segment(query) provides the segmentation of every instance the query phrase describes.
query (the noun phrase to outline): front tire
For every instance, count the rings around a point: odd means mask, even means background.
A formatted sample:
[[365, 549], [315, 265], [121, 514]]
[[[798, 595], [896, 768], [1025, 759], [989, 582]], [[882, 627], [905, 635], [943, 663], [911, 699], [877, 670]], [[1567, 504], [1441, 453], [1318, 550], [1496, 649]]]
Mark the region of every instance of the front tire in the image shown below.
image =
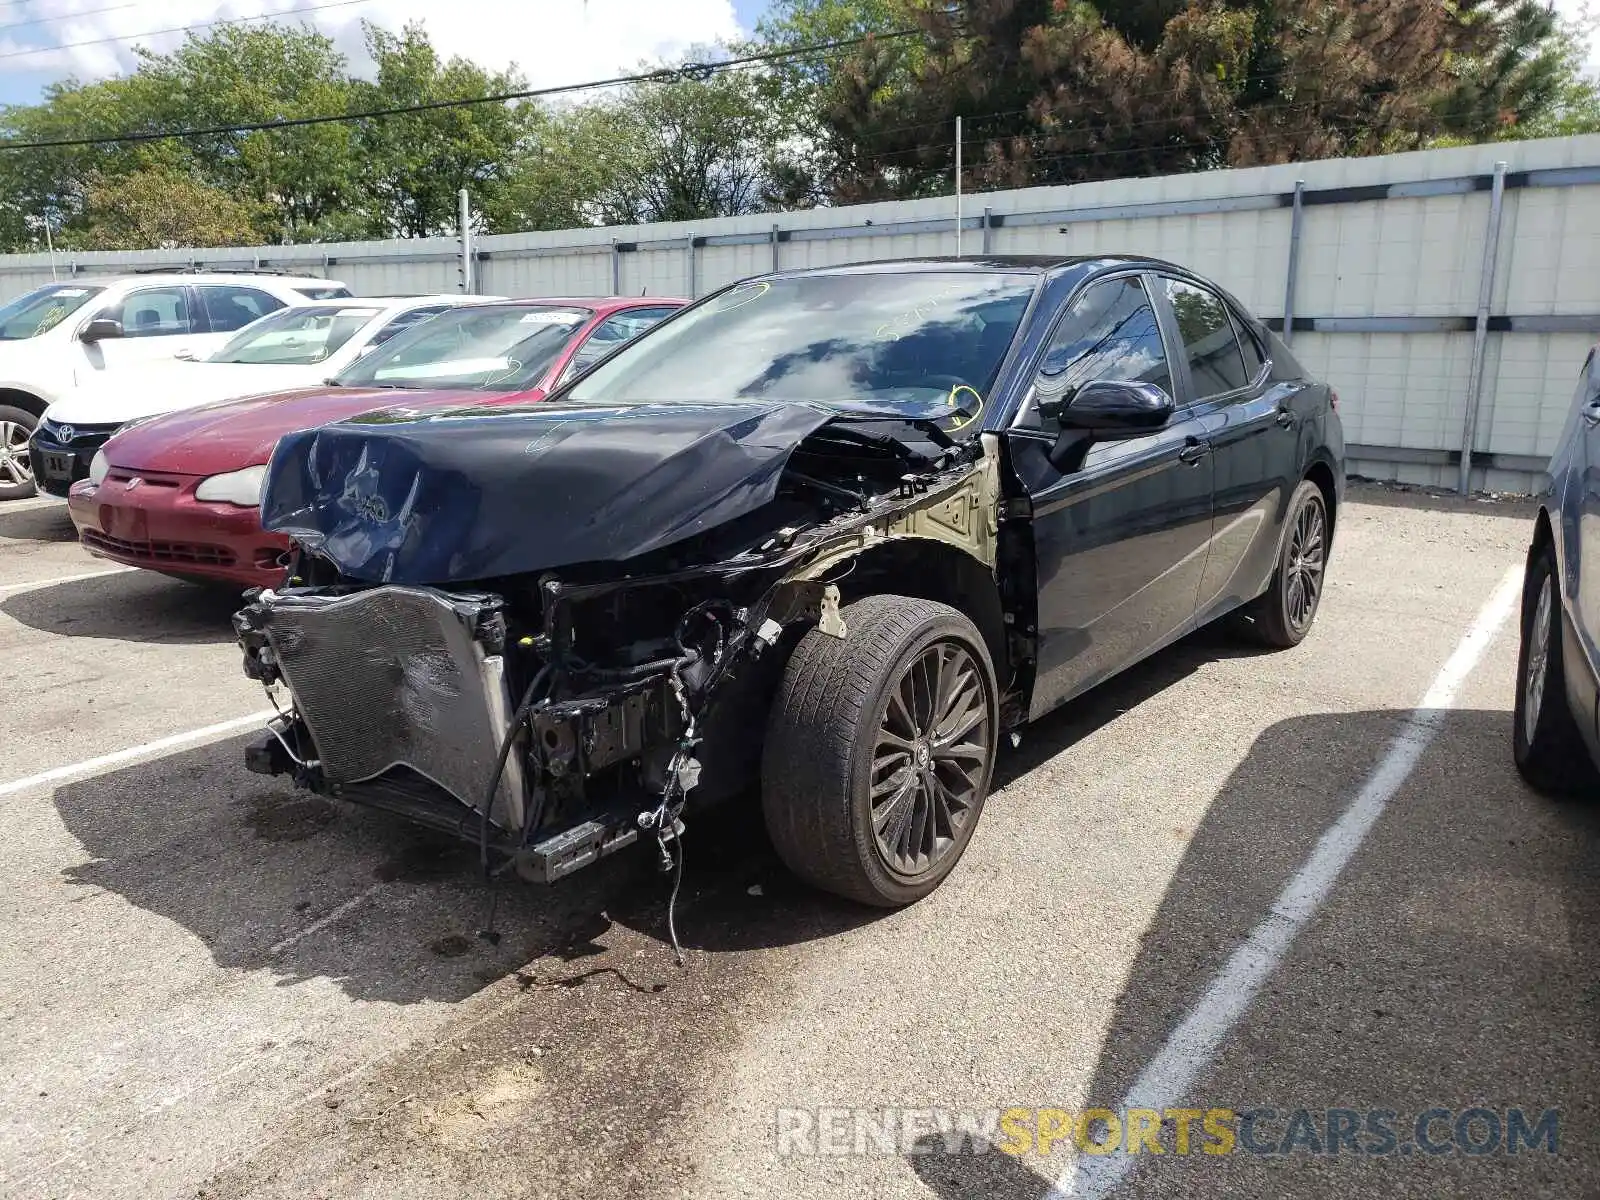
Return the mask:
[[1518, 771], [1532, 787], [1548, 795], [1564, 795], [1595, 787], [1597, 775], [1569, 706], [1564, 675], [1562, 614], [1553, 548], [1546, 542], [1530, 559], [1524, 586], [1513, 734], [1513, 756]]
[[23, 499], [34, 496], [36, 488], [28, 455], [28, 444], [38, 420], [30, 413], [14, 406], [0, 404], [0, 502]]
[[797, 876], [823, 890], [867, 904], [890, 908], [909, 904], [932, 892], [953, 869], [970, 840], [990, 787], [998, 735], [998, 686], [984, 639], [969, 619], [947, 605], [916, 598], [880, 595], [857, 600], [842, 610], [848, 636], [840, 639], [813, 628], [802, 638], [790, 659], [769, 719], [762, 769], [762, 801], [766, 825], [779, 856]]
[[1243, 609], [1246, 629], [1254, 640], [1271, 648], [1291, 648], [1301, 643], [1313, 626], [1322, 595], [1330, 538], [1327, 502], [1315, 482], [1301, 481], [1291, 498], [1285, 534], [1278, 563], [1267, 591]]

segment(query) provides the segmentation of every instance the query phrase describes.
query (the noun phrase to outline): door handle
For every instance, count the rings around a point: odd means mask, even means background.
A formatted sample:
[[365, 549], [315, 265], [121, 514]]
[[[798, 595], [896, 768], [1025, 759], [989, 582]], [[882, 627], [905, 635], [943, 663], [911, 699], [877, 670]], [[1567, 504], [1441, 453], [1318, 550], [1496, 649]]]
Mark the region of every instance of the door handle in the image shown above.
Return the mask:
[[1275, 417], [1275, 422], [1279, 427], [1287, 430], [1293, 427], [1296, 419], [1294, 413], [1290, 410], [1286, 408], [1279, 408]]
[[1179, 452], [1178, 457], [1180, 461], [1188, 465], [1197, 465], [1210, 455], [1212, 449], [1210, 443], [1196, 438], [1192, 437], [1187, 439], [1185, 446]]
[[1590, 425], [1600, 424], [1600, 400], [1595, 400], [1584, 405], [1580, 412], [1584, 421]]

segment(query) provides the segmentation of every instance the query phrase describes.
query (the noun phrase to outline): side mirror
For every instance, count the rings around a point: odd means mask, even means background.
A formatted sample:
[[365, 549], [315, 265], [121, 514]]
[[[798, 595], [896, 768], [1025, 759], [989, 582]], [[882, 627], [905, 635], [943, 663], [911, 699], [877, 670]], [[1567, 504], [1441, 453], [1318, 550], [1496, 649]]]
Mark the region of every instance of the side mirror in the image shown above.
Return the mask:
[[1090, 432], [1100, 439], [1138, 436], [1158, 429], [1165, 425], [1175, 411], [1174, 401], [1159, 385], [1134, 381], [1090, 381], [1079, 388], [1067, 404], [1057, 400], [1040, 402], [1040, 416], [1057, 420], [1063, 429]]
[[91, 343], [106, 339], [121, 338], [125, 335], [121, 324], [117, 319], [106, 317], [96, 317], [84, 327], [79, 336], [82, 342]]

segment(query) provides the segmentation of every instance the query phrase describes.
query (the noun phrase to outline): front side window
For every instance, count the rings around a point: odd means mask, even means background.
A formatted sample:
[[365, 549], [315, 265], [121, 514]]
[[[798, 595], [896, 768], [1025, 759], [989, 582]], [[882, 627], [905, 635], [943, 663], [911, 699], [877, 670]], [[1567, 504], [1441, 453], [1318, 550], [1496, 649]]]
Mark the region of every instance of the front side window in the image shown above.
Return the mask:
[[1092, 381], [1138, 381], [1154, 384], [1172, 392], [1171, 372], [1162, 341], [1157, 315], [1141, 279], [1128, 276], [1091, 285], [1074, 302], [1058, 326], [1045, 353], [1034, 385], [1037, 398], [1069, 402], [1078, 389]]
[[1181, 281], [1168, 278], [1163, 280], [1176, 320], [1187, 358], [1196, 398], [1203, 398], [1241, 389], [1249, 382], [1242, 356], [1225, 303], [1213, 293]]
[[453, 309], [404, 330], [348, 368], [336, 380], [342, 387], [459, 388], [493, 391], [520, 391], [536, 385], [561, 355], [572, 338], [593, 316], [592, 310], [576, 307], [531, 304], [469, 306]]
[[758, 280], [726, 289], [616, 352], [574, 385], [567, 399], [611, 405], [738, 402], [748, 400], [798, 401], [926, 416], [933, 410], [965, 412], [957, 427], [975, 433], [980, 412], [1039, 279], [1033, 272], [993, 270], [905, 271], [849, 271]]
[[576, 377], [611, 352], [677, 310], [671, 307], [627, 309], [608, 318], [597, 326], [588, 338], [573, 354], [558, 383], [563, 384]]
[[444, 311], [451, 306], [445, 305], [438, 305], [411, 309], [396, 315], [372, 336], [370, 344], [374, 346], [384, 343], [401, 331]]
[[230, 332], [240, 329], [261, 317], [284, 307], [284, 303], [268, 293], [255, 288], [220, 285], [202, 285], [198, 288], [212, 332]]
[[170, 336], [192, 333], [192, 326], [187, 287], [174, 286], [137, 291], [130, 294], [110, 314], [121, 322], [124, 337]]
[[0, 307], [0, 341], [23, 340], [45, 334], [103, 290], [102, 287], [70, 284], [49, 284], [31, 291]]
[[372, 320], [380, 310], [372, 307], [295, 307], [285, 309], [251, 325], [229, 341], [206, 361], [217, 363], [284, 365], [312, 365], [326, 360]]

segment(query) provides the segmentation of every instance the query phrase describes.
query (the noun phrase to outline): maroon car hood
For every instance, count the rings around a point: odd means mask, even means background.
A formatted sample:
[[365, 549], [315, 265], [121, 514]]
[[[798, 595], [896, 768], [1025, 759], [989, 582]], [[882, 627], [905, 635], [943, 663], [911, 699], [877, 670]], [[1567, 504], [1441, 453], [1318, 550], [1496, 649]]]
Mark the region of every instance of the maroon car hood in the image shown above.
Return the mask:
[[542, 398], [542, 390], [490, 395], [474, 390], [405, 391], [394, 389], [312, 388], [244, 398], [171, 413], [126, 429], [109, 440], [104, 449], [111, 465], [125, 469], [194, 475], [210, 475], [267, 463], [279, 437], [382, 408], [414, 413], [461, 406], [530, 401]]

